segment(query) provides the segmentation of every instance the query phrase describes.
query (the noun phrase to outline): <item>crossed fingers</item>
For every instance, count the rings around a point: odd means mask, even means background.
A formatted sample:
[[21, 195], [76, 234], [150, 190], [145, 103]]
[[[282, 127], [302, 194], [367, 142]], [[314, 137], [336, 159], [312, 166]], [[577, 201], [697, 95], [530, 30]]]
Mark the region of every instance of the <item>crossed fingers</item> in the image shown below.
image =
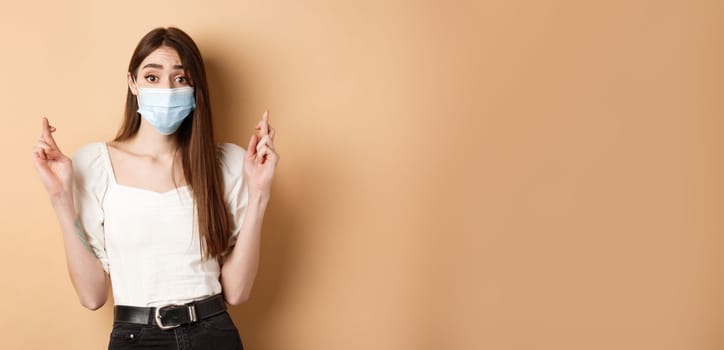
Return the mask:
[[54, 139], [51, 133], [56, 131], [55, 127], [49, 125], [48, 119], [45, 117], [43, 117], [42, 122], [41, 133], [37, 143], [33, 149], [33, 153], [37, 158], [42, 160], [55, 159], [60, 152]]
[[252, 138], [251, 144], [253, 144], [254, 139], [258, 139], [253, 153], [256, 157], [257, 164], [265, 163], [264, 162], [269, 159], [275, 162], [278, 162], [278, 155], [275, 150], [273, 144], [276, 131], [269, 123], [269, 114], [266, 110], [260, 121], [255, 128], [257, 132]]

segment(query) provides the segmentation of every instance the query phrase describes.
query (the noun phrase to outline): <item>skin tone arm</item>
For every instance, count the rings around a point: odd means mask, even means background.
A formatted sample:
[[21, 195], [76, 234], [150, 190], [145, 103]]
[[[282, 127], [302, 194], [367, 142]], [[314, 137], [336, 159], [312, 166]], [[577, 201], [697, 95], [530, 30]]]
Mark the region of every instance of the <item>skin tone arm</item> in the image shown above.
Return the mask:
[[260, 238], [264, 214], [270, 197], [270, 188], [275, 169], [280, 158], [273, 147], [275, 131], [268, 123], [268, 112], [265, 112], [256, 128], [256, 133], [252, 135], [246, 153], [244, 161], [244, 175], [249, 191], [249, 201], [235, 246], [223, 262], [221, 269], [221, 281], [224, 297], [229, 304], [236, 305], [243, 303], [249, 297], [258, 267]]
[[73, 192], [73, 186], [72, 161], [60, 151], [52, 135], [56, 128], [49, 125], [47, 118], [43, 118], [41, 136], [33, 149], [33, 161], [40, 178], [47, 191], [61, 228], [65, 248], [67, 268], [74, 288], [81, 304], [88, 309], [95, 310], [104, 305], [106, 301], [110, 284], [110, 278], [103, 269], [102, 265], [93, 252], [88, 242], [86, 234], [82, 228], [74, 203]]

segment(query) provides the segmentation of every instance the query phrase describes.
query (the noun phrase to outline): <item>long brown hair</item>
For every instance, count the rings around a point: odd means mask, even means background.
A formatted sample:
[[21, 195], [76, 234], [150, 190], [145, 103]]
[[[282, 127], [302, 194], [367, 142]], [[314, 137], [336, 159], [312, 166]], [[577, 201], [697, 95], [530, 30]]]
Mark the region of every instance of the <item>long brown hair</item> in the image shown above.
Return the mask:
[[[196, 106], [192, 115], [186, 118], [174, 135], [181, 153], [183, 173], [192, 191], [198, 215], [198, 226], [203, 258], [219, 258], [226, 248], [229, 241], [231, 225], [231, 217], [223, 197], [223, 186], [221, 168], [214, 139], [209, 96], [204, 63], [200, 51], [189, 35], [177, 28], [170, 27], [153, 29], [140, 40], [133, 53], [127, 70], [136, 78], [138, 69], [143, 60], [152, 52], [162, 46], [168, 46], [176, 50], [180, 57], [184, 69], [195, 89], [195, 98]], [[113, 141], [123, 141], [129, 139], [138, 132], [141, 122], [137, 99], [129, 87], [127, 93], [124, 121]]]

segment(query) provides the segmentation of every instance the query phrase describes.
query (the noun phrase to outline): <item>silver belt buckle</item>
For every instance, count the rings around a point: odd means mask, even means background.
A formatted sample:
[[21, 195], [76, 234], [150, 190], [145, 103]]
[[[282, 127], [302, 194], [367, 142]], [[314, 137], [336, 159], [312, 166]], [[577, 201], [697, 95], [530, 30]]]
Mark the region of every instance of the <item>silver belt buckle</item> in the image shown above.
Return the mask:
[[180, 326], [182, 324], [163, 325], [162, 319], [161, 310], [166, 308], [173, 307], [186, 307], [189, 313], [190, 324], [191, 323], [197, 322], [197, 318], [195, 305], [169, 305], [155, 308], [155, 312], [154, 317], [157, 324], [160, 329], [165, 330], [172, 329]]

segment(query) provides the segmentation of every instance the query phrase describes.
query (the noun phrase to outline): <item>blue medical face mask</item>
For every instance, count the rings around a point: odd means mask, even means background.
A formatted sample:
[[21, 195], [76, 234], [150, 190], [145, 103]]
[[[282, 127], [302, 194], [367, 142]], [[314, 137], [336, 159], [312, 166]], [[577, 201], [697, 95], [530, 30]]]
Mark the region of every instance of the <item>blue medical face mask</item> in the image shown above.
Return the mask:
[[176, 88], [145, 88], [137, 86], [137, 98], [139, 107], [137, 112], [162, 135], [169, 135], [174, 133], [180, 126], [186, 117], [190, 115], [195, 107], [194, 88], [189, 86]]

